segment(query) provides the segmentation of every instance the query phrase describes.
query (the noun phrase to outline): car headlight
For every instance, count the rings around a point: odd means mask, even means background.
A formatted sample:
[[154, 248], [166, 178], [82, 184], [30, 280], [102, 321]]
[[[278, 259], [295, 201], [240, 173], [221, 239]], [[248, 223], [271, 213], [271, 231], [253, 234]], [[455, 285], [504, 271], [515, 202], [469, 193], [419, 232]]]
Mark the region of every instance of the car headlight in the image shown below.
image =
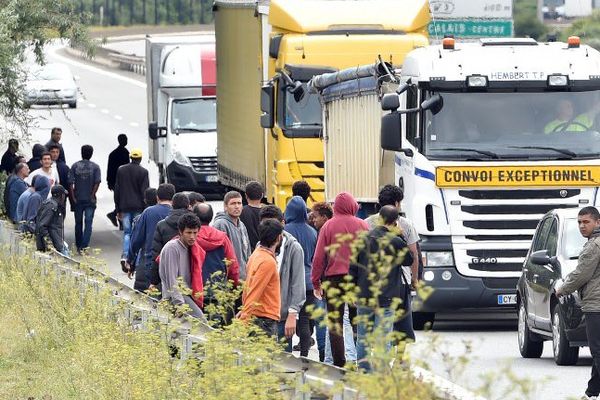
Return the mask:
[[453, 266], [454, 262], [453, 253], [449, 251], [436, 251], [428, 252], [426, 251], [422, 253], [423, 257], [424, 267], [432, 267]]
[[192, 164], [188, 157], [187, 157], [180, 152], [182, 151], [175, 151], [173, 154], [173, 158], [175, 162], [181, 165], [189, 167], [192, 167]]

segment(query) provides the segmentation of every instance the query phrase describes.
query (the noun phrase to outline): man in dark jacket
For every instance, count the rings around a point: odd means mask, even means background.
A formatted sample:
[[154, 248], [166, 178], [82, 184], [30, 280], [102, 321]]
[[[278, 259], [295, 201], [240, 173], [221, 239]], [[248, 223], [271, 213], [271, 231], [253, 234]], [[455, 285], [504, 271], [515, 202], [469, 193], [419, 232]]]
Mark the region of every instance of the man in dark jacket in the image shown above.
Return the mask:
[[47, 246], [46, 239], [49, 238], [57, 251], [65, 255], [69, 255], [64, 240], [64, 210], [66, 198], [68, 193], [66, 189], [60, 185], [54, 185], [51, 190], [51, 197], [43, 202], [39, 209], [36, 219], [36, 227], [35, 231], [36, 239], [36, 246], [38, 251], [47, 251]]
[[[110, 153], [108, 158], [107, 175], [107, 183], [110, 191], [114, 191], [116, 183], [117, 173], [120, 166], [125, 165], [129, 163], [130, 153], [126, 147], [128, 143], [128, 138], [124, 133], [117, 136], [119, 146]], [[117, 217], [117, 206], [115, 203], [115, 210], [107, 214], [107, 216], [114, 226], [118, 226]]]
[[123, 243], [121, 261], [121, 267], [125, 270], [129, 252], [133, 219], [143, 211], [145, 207], [144, 196], [145, 191], [149, 186], [149, 182], [148, 171], [140, 165], [142, 158], [142, 151], [138, 149], [133, 149], [130, 155], [131, 162], [118, 168], [114, 191], [114, 201], [116, 206], [116, 210], [123, 225]]
[[17, 151], [18, 153], [19, 144], [16, 139], [10, 139], [8, 143], [8, 147], [6, 151], [3, 155], [0, 164], [0, 170], [4, 171], [7, 175], [12, 173], [17, 163], [18, 157]]
[[30, 173], [42, 167], [41, 158], [43, 154], [46, 150], [45, 148], [46, 147], [41, 144], [34, 144], [32, 150], [32, 157], [27, 163], [30, 169]]
[[[136, 224], [131, 236], [131, 244], [128, 252], [129, 256], [126, 264], [129, 270], [128, 275], [131, 279], [135, 272], [135, 278], [134, 289], [144, 291], [148, 289], [150, 283], [148, 277], [152, 262], [152, 245], [157, 224], [162, 220], [168, 216], [172, 208], [172, 200], [175, 193], [175, 187], [170, 183], [160, 184], [157, 190], [157, 197], [158, 201], [156, 205], [147, 208], [142, 212], [140, 217]], [[143, 256], [139, 264], [135, 267], [135, 257], [141, 249]], [[118, 170], [120, 171], [127, 166], [123, 166]]]
[[10, 180], [5, 189], [7, 193], [7, 204], [5, 204], [7, 209], [9, 218], [16, 223], [17, 206], [18, 200], [22, 193], [28, 189], [29, 185], [25, 182], [25, 178], [29, 175], [29, 167], [24, 163], [19, 163], [15, 168], [13, 179]]
[[150, 284], [160, 289], [160, 278], [158, 270], [159, 265], [156, 260], [165, 244], [178, 235], [178, 222], [181, 216], [189, 212], [189, 201], [188, 196], [184, 193], [176, 193], [172, 199], [172, 208], [168, 216], [164, 219], [158, 222], [153, 238], [152, 245], [152, 257], [151, 255], [152, 264], [148, 274], [148, 277]]
[[[395, 321], [412, 312], [407, 300], [410, 295], [410, 279], [406, 276], [403, 266], [411, 266], [413, 259], [406, 242], [400, 234], [397, 224], [399, 213], [395, 206], [387, 205], [381, 208], [379, 215], [382, 220], [383, 224], [373, 229], [365, 238], [365, 246], [351, 265], [349, 270], [355, 284], [359, 288], [358, 313], [361, 317], [358, 325], [357, 350], [357, 356], [359, 367], [367, 371], [371, 369], [368, 359], [370, 354], [367, 337], [369, 333], [376, 331], [383, 335], [387, 335], [392, 331]], [[412, 329], [404, 332], [405, 337], [415, 338]], [[402, 309], [402, 315], [396, 318], [399, 308]], [[397, 301], [403, 301], [398, 308]], [[373, 292], [380, 293], [375, 297]]]
[[252, 181], [246, 184], [245, 189], [246, 199], [248, 204], [244, 206], [240, 216], [240, 219], [244, 224], [248, 233], [251, 249], [254, 250], [258, 241], [258, 227], [260, 223], [259, 214], [262, 205], [261, 201], [264, 195], [262, 184], [256, 181]]
[[53, 167], [56, 168], [59, 178], [59, 182], [63, 187], [68, 188], [70, 187], [71, 183], [69, 179], [69, 175], [70, 169], [66, 163], [60, 160], [60, 151], [61, 147], [56, 144], [50, 144], [48, 152], [50, 153], [53, 163]]
[[58, 145], [60, 148], [59, 158], [58, 158], [61, 162], [66, 163], [66, 160], [64, 150], [61, 143], [60, 142], [62, 135], [62, 129], [59, 127], [54, 127], [51, 131], [51, 136], [50, 140], [46, 143], [45, 148], [46, 146], [46, 151], [50, 151], [50, 146], [54, 145]]

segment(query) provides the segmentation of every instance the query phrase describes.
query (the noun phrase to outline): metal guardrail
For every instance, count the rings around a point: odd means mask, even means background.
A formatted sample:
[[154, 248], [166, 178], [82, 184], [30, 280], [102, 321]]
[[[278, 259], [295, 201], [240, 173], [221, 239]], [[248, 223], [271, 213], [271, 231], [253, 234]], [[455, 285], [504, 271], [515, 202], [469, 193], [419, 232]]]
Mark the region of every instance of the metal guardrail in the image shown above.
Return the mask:
[[[131, 324], [144, 328], [151, 320], [165, 324], [178, 320], [175, 332], [182, 358], [194, 356], [193, 344], [205, 341], [205, 335], [214, 328], [202, 323], [192, 325], [184, 319], [177, 319], [167, 314], [158, 307], [158, 303], [149, 296], [125, 285], [101, 271], [94, 270], [91, 276], [81, 269], [79, 261], [60, 255], [59, 253], [47, 254], [36, 252], [35, 257], [44, 267], [44, 272], [53, 269], [58, 273], [72, 276], [79, 282], [98, 291], [106, 285], [111, 290], [114, 304], [126, 304], [125, 313]], [[302, 357], [297, 357], [283, 352], [275, 364], [279, 372], [295, 375], [296, 388], [290, 388], [293, 393], [291, 398], [298, 400], [320, 399], [347, 400], [359, 398], [356, 389], [344, 384], [340, 393], [339, 384], [346, 382], [346, 370]], [[434, 387], [437, 399], [444, 400], [486, 400], [457, 385], [422, 368], [412, 366], [412, 371], [418, 379]], [[0, 219], [0, 243], [7, 245], [10, 254], [26, 254], [32, 250], [23, 244], [21, 234], [14, 230], [12, 224]]]
[[143, 57], [132, 55], [128, 55], [115, 52], [111, 52], [108, 56], [114, 62], [118, 64], [118, 68], [124, 70], [130, 71], [137, 74], [144, 75], [146, 74], [145, 57]]

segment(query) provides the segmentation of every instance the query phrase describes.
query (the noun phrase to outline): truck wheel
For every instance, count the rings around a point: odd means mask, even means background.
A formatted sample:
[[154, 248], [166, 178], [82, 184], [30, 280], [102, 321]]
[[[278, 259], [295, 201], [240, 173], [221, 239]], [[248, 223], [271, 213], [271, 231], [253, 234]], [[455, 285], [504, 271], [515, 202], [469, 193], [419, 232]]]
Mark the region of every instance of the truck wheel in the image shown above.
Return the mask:
[[413, 328], [416, 330], [429, 330], [433, 328], [435, 317], [435, 313], [431, 312], [413, 312]]
[[552, 316], [552, 337], [554, 357], [555, 363], [558, 365], [572, 365], [577, 364], [579, 352], [579, 347], [571, 347], [565, 332], [564, 323], [560, 315], [557, 304], [554, 308]]
[[519, 306], [518, 317], [518, 342], [520, 354], [524, 358], [540, 358], [543, 351], [543, 342], [535, 333], [531, 332], [527, 324], [527, 319], [526, 321], [527, 313], [524, 305], [522, 301]]

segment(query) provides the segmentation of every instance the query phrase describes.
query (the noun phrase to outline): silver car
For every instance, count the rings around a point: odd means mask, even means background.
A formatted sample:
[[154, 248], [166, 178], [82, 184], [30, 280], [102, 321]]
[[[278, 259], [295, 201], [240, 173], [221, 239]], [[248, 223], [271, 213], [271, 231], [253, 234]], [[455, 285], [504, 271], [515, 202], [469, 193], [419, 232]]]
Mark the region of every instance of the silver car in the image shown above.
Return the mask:
[[43, 105], [51, 105], [55, 104], [60, 105], [67, 104], [71, 108], [77, 108], [78, 89], [73, 76], [68, 66], [56, 63], [50, 63], [32, 70], [29, 74], [25, 90], [25, 105], [28, 106], [36, 104]]

